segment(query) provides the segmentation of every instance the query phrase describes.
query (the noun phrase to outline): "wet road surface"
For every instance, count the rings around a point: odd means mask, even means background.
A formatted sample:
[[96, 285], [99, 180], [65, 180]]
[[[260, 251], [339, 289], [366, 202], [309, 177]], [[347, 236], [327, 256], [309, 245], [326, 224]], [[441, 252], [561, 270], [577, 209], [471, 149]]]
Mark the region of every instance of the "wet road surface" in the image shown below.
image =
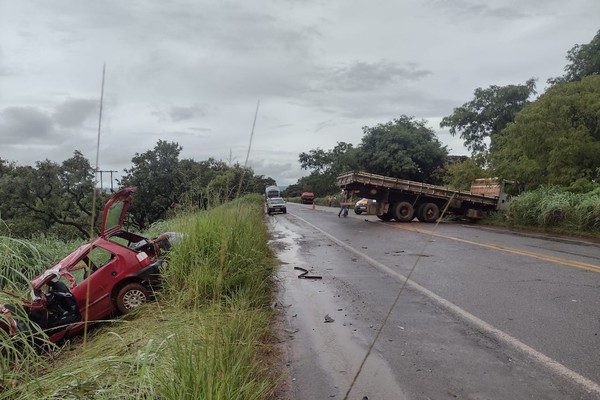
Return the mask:
[[[598, 297], [600, 286], [600, 250], [596, 244], [510, 233], [505, 231], [459, 224], [383, 223], [375, 217], [350, 214], [348, 218], [337, 218], [337, 209], [288, 204], [288, 214], [269, 217], [273, 246], [282, 262], [278, 276], [281, 284], [280, 302], [284, 310], [284, 337], [287, 348], [290, 380], [288, 397], [295, 399], [343, 399], [352, 387], [347, 399], [491, 399], [600, 399], [600, 312]], [[300, 266], [323, 279], [298, 279]], [[377, 340], [365, 361], [365, 357], [378, 334]]]

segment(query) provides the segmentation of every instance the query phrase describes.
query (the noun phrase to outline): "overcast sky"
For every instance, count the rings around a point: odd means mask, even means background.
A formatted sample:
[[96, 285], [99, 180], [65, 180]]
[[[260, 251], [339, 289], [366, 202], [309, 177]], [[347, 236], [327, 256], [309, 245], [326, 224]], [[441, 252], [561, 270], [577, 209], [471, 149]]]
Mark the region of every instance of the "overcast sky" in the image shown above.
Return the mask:
[[100, 170], [130, 169], [133, 155], [152, 149], [159, 139], [177, 142], [183, 147], [181, 157], [201, 161], [210, 157], [245, 164], [257, 101], [261, 100], [248, 163], [257, 173], [274, 178], [282, 187], [309, 173], [300, 169], [298, 154], [319, 147], [329, 151], [339, 140], [358, 145], [363, 135], [362, 127], [385, 123], [403, 114], [426, 120], [452, 154], [468, 154], [460, 139], [439, 128], [440, 119], [471, 99], [477, 87], [524, 83], [528, 78], [538, 78], [538, 92], [543, 92], [548, 78], [562, 75], [567, 51], [577, 44], [588, 44], [600, 28], [600, 0], [392, 0], [370, 1], [338, 0], [255, 0], [251, 1], [157, 0], [0, 0], [0, 158], [28, 166], [46, 158], [60, 163], [79, 149], [95, 165], [102, 69], [106, 62], [106, 75], [99, 161]]

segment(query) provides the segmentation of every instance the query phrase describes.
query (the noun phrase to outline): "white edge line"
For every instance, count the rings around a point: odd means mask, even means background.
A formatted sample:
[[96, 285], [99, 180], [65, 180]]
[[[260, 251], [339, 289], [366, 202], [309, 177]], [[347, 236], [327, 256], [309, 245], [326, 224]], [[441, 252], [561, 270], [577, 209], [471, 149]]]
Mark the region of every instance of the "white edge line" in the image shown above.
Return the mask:
[[[573, 381], [588, 391], [593, 392], [600, 395], [600, 385], [593, 381], [581, 375], [561, 364], [490, 324], [482, 320], [451, 302], [443, 298], [426, 288], [409, 279], [406, 283], [422, 294], [436, 302], [443, 307], [466, 321], [481, 331], [510, 346], [524, 353], [536, 362], [556, 374]], [[405, 276], [348, 245], [302, 218], [295, 214], [292, 215], [305, 223], [318, 231], [335, 243], [347, 249], [356, 255], [364, 259], [373, 266], [403, 281], [408, 280]]]

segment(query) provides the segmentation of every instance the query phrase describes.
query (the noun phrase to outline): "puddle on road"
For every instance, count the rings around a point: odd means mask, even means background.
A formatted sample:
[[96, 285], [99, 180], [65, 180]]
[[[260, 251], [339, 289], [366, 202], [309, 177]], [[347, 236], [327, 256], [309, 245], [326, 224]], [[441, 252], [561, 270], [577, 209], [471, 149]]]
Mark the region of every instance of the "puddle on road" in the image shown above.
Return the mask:
[[[351, 306], [336, 295], [335, 285], [329, 283], [336, 269], [336, 265], [342, 265], [349, 260], [339, 260], [333, 252], [330, 259], [322, 259], [323, 255], [319, 253], [319, 269], [313, 268], [307, 261], [306, 248], [299, 245], [305, 238], [284, 226], [290, 222], [282, 218], [271, 222], [270, 229], [274, 238], [271, 244], [278, 258], [284, 263], [278, 273], [281, 287], [280, 301], [285, 307], [285, 325], [289, 358], [289, 364], [293, 397], [304, 399], [343, 398], [349, 388], [370, 344], [361, 333], [360, 324], [353, 321], [349, 310]], [[350, 398], [395, 399], [401, 399], [406, 397], [398, 385], [389, 365], [377, 352], [373, 350], [352, 390]], [[299, 267], [309, 270], [309, 274], [322, 275], [322, 280], [298, 279], [299, 271], [293, 269]], [[327, 316], [331, 317], [334, 322], [325, 322]]]

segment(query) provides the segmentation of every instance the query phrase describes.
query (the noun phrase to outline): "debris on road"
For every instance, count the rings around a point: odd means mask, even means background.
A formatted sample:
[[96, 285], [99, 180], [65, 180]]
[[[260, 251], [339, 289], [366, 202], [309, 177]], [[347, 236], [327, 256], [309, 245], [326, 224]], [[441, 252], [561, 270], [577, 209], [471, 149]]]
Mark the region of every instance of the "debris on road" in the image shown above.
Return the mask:
[[295, 271], [296, 270], [304, 271], [299, 275], [298, 274], [298, 278], [303, 279], [322, 279], [322, 276], [314, 275], [308, 275], [308, 270], [304, 268], [298, 267], [294, 267]]

